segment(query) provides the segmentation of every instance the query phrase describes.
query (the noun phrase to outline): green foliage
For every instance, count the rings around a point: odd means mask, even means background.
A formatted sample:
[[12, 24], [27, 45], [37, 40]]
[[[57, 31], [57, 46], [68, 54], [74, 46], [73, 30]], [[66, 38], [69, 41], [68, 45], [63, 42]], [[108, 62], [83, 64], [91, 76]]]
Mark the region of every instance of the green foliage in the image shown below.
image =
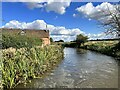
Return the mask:
[[[87, 49], [92, 50], [105, 54], [119, 58], [120, 58], [120, 52], [119, 48], [120, 44], [118, 42], [112, 41], [98, 41], [94, 42], [96, 41], [92, 42], [88, 41], [90, 42], [84, 43], [86, 44], [82, 46], [82, 48], [86, 48]], [[108, 52], [109, 52], [109, 53], [108, 54]]]
[[77, 47], [77, 43], [75, 42], [68, 42], [70, 43], [65, 43], [61, 45], [64, 47]]
[[54, 41], [57, 42], [64, 42], [64, 40], [57, 40], [59, 41]]
[[77, 35], [76, 39], [77, 47], [80, 47], [80, 45], [85, 43], [87, 41], [88, 37], [81, 34]]
[[59, 46], [50, 46], [46, 47], [42, 47], [44, 48], [40, 47], [28, 48], [19, 48], [21, 49], [10, 48], [2, 50], [3, 54], [2, 62], [3, 62], [1, 70], [2, 70], [2, 80], [4, 88], [14, 88], [17, 84], [22, 83], [27, 83], [30, 79], [38, 77], [40, 77], [46, 72], [51, 69], [52, 69], [53, 66], [61, 60], [62, 57], [63, 59], [63, 49]]
[[81, 34], [79, 34], [78, 36], [77, 34], [76, 41], [76, 42], [81, 43], [85, 43], [87, 41], [88, 37]]
[[53, 42], [53, 38], [50, 37], [50, 42]]
[[64, 40], [60, 40], [57, 42], [64, 42]]
[[51, 69], [52, 69], [53, 66], [61, 60], [62, 57], [63, 59], [63, 48], [62, 50], [61, 46], [51, 46], [41, 47], [42, 43], [42, 40], [34, 36], [18, 35], [11, 34], [5, 33], [3, 34], [2, 35], [2, 46], [3, 50], [1, 50], [3, 54], [2, 58], [0, 61], [2, 65], [0, 65], [0, 69], [2, 72], [2, 84], [4, 88], [13, 88], [20, 83], [27, 83], [30, 79], [38, 77], [40, 77], [46, 72]]
[[24, 35], [13, 35], [7, 34], [3, 34], [2, 37], [2, 47], [3, 49], [11, 47], [16, 48], [29, 47], [36, 46], [37, 45], [41, 46], [42, 44], [42, 40], [36, 37], [31, 37], [33, 36], [29, 37], [28, 37]]

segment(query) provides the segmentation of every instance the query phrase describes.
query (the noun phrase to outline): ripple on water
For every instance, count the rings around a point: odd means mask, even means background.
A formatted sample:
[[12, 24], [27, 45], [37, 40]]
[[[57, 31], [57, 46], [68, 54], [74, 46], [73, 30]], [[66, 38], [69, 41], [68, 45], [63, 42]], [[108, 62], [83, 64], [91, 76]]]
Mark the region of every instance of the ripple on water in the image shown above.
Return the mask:
[[61, 88], [96, 88], [118, 88], [118, 66], [115, 60], [115, 59], [105, 55], [90, 51], [86, 51], [84, 54], [78, 53], [77, 54], [76, 49], [70, 48], [65, 48], [64, 50], [65, 54], [66, 54], [64, 59], [60, 65], [56, 68], [52, 72], [49, 76], [46, 76], [43, 80], [37, 79], [38, 80], [33, 80], [32, 84], [28, 84], [28, 87], [33, 87], [38, 88], [39, 85], [39, 88], [52, 88], [56, 87]]
[[84, 76], [80, 75], [80, 79], [84, 78], [82, 77]]
[[101, 72], [110, 73], [108, 74], [113, 73], [112, 70], [100, 69]]
[[77, 81], [75, 86], [78, 87], [82, 85], [80, 84], [86, 81], [86, 79], [84, 78], [82, 79], [81, 79]]

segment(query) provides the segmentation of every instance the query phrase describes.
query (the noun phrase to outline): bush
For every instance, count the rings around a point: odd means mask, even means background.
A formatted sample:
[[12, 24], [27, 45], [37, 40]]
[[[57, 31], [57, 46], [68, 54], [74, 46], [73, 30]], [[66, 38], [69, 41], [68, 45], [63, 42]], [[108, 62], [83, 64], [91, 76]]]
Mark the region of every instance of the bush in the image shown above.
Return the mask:
[[36, 37], [29, 37], [21, 35], [15, 35], [3, 34], [2, 37], [2, 48], [5, 49], [11, 47], [16, 48], [29, 47], [36, 46], [37, 45], [41, 46], [42, 44], [42, 40]]
[[75, 42], [76, 43], [73, 42], [71, 43], [65, 43], [61, 45], [64, 47], [75, 47], [73, 48], [77, 47], [77, 43]]

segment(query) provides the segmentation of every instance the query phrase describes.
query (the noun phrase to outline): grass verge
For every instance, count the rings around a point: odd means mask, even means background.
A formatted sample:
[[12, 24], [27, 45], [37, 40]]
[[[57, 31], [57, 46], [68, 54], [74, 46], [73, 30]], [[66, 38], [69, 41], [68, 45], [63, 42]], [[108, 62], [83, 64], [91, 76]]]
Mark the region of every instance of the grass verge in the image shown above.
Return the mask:
[[119, 46], [120, 48], [120, 43], [117, 42], [119, 41], [90, 41], [88, 42], [87, 42], [83, 45], [80, 47], [82, 48], [91, 50], [99, 52], [107, 55], [115, 57], [119, 60], [120, 60], [120, 51]]

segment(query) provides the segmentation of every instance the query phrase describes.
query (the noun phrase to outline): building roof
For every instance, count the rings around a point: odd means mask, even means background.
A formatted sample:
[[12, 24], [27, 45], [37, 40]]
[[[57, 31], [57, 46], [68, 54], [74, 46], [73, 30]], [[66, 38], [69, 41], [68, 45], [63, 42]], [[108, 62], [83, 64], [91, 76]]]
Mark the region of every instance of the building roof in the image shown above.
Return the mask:
[[21, 34], [25, 33], [25, 35], [29, 36], [33, 36], [41, 38], [49, 38], [49, 30], [42, 30], [28, 29], [12, 29], [8, 28], [10, 29], [6, 28], [2, 28], [2, 33], [14, 34], [18, 34], [23, 33]]

